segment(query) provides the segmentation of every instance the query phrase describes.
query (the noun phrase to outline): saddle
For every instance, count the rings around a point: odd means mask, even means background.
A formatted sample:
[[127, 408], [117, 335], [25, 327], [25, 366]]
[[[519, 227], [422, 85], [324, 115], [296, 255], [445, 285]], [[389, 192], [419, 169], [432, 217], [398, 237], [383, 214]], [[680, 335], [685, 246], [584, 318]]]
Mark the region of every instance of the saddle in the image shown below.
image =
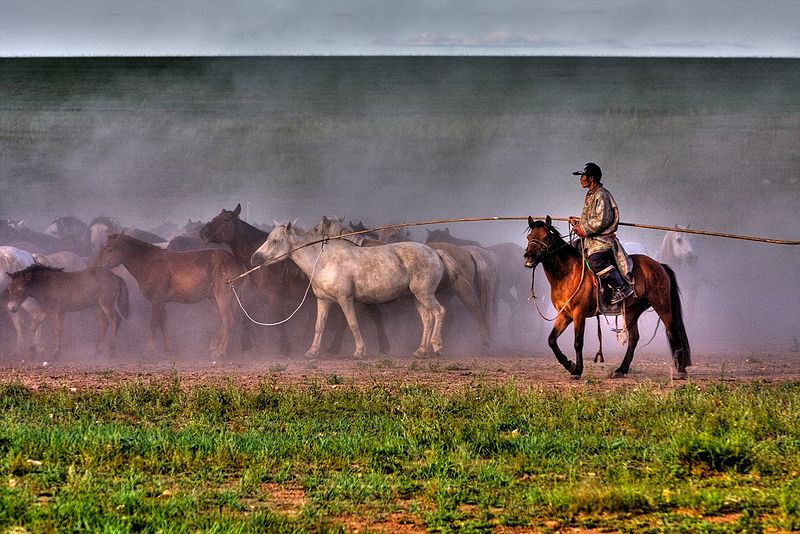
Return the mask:
[[[614, 304], [610, 302], [612, 294], [612, 290], [611, 287], [603, 283], [600, 278], [596, 274], [592, 273], [595, 278], [596, 284], [596, 294], [598, 305], [598, 312], [603, 315], [608, 316], [618, 316], [623, 314], [623, 302], [619, 302]], [[634, 291], [633, 295], [636, 296], [634, 282], [630, 281], [631, 286]]]

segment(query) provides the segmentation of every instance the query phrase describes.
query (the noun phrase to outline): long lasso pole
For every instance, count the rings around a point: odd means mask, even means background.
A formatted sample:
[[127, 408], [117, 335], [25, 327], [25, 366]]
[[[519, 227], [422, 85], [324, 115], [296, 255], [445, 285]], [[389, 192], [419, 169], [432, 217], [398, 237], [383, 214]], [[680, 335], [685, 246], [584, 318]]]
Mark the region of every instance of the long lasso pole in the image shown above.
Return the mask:
[[[653, 225], [640, 223], [620, 222], [620, 226], [686, 233], [710, 236], [785, 245], [800, 245], [800, 240], [785, 240], [770, 238], [735, 234], [666, 226]], [[404, 222], [341, 234], [337, 236], [330, 236], [330, 239], [343, 238], [385, 229], [452, 223], [490, 221], [511, 221], [522, 220], [527, 221], [528, 216], [493, 216], [489, 217], [454, 218], [420, 221]], [[551, 217], [551, 220], [562, 221], [568, 221], [569, 217]], [[530, 216], [534, 219], [545, 219], [545, 217]]]
[[[411, 221], [380, 226], [368, 229], [344, 233], [334, 236], [328, 236], [303, 244], [299, 248], [312, 245], [334, 239], [342, 239], [380, 230], [389, 229], [451, 223], [491, 221], [527, 221], [528, 216], [491, 216], [487, 217], [449, 218], [420, 221]], [[785, 240], [770, 238], [684, 228], [625, 222], [620, 222], [618, 226], [623, 226], [648, 229], [718, 237], [782, 245], [800, 245], [800, 240]], [[291, 254], [291, 251], [267, 263], [255, 266], [227, 282], [231, 283], [265, 266], [276, 263]], [[568, 221], [569, 217], [551, 217], [551, 220], [562, 221]], [[545, 217], [537, 216], [530, 216], [534, 219], [545, 219]]]

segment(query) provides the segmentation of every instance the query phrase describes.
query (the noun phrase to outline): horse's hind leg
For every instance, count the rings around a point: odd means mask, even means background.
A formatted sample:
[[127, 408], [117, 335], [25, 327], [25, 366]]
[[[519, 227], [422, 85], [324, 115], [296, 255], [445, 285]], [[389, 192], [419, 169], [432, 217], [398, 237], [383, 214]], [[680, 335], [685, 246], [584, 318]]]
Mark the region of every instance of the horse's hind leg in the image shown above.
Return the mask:
[[602, 332], [600, 320], [600, 316], [598, 314], [597, 319], [597, 331], [599, 346], [598, 350], [594, 358], [594, 363], [604, 363], [604, 358], [602, 346]]
[[430, 351], [432, 331], [433, 329], [433, 317], [429, 309], [422, 304], [419, 300], [415, 300], [415, 304], [417, 311], [422, 323], [422, 334], [420, 344], [419, 346], [413, 354], [417, 357], [421, 357], [427, 355]]
[[385, 354], [389, 352], [390, 344], [386, 334], [382, 317], [382, 311], [379, 304], [375, 304], [365, 306], [376, 328], [377, 338], [380, 353]]

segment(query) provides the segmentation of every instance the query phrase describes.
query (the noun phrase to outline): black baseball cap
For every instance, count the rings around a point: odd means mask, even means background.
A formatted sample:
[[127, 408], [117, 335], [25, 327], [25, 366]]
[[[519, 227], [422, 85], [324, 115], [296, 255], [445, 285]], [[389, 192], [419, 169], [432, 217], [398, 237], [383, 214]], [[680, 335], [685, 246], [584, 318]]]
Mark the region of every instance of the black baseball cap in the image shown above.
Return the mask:
[[571, 173], [574, 175], [586, 175], [598, 179], [598, 180], [602, 178], [602, 172], [599, 166], [592, 162], [588, 162], [581, 170]]

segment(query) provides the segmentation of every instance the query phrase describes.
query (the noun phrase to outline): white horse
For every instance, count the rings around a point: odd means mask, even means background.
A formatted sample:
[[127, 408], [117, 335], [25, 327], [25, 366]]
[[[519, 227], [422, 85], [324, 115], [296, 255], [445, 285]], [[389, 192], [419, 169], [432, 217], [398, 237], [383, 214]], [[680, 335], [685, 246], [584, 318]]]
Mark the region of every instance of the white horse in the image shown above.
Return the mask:
[[375, 303], [388, 302], [407, 295], [413, 295], [423, 328], [422, 338], [415, 355], [439, 354], [442, 349], [442, 328], [446, 311], [434, 295], [446, 272], [445, 262], [451, 262], [449, 257], [423, 244], [414, 242], [395, 243], [377, 247], [360, 247], [340, 239], [329, 240], [323, 247], [322, 243], [310, 244], [318, 236], [306, 232], [291, 223], [276, 226], [267, 239], [252, 256], [251, 262], [254, 266], [290, 258], [309, 278], [317, 301], [317, 316], [313, 341], [306, 355], [313, 358], [318, 355], [322, 336], [332, 304], [338, 303], [344, 314], [355, 340], [355, 357], [364, 357], [365, 345], [359, 328], [354, 302]]
[[[27, 251], [11, 246], [0, 246], [0, 295], [6, 305], [9, 297], [8, 289], [11, 282], [11, 277], [6, 273], [14, 273], [32, 265], [35, 263], [34, 257]], [[15, 353], [21, 354], [24, 346], [23, 327], [23, 319], [20, 313], [16, 313], [8, 312], [15, 330], [16, 337], [15, 348]], [[42, 309], [36, 301], [32, 299], [26, 299], [21, 307], [32, 317], [36, 317], [43, 313]], [[34, 338], [32, 341], [34, 347], [37, 344]], [[3, 308], [5, 311], [6, 307], [4, 304]]]

